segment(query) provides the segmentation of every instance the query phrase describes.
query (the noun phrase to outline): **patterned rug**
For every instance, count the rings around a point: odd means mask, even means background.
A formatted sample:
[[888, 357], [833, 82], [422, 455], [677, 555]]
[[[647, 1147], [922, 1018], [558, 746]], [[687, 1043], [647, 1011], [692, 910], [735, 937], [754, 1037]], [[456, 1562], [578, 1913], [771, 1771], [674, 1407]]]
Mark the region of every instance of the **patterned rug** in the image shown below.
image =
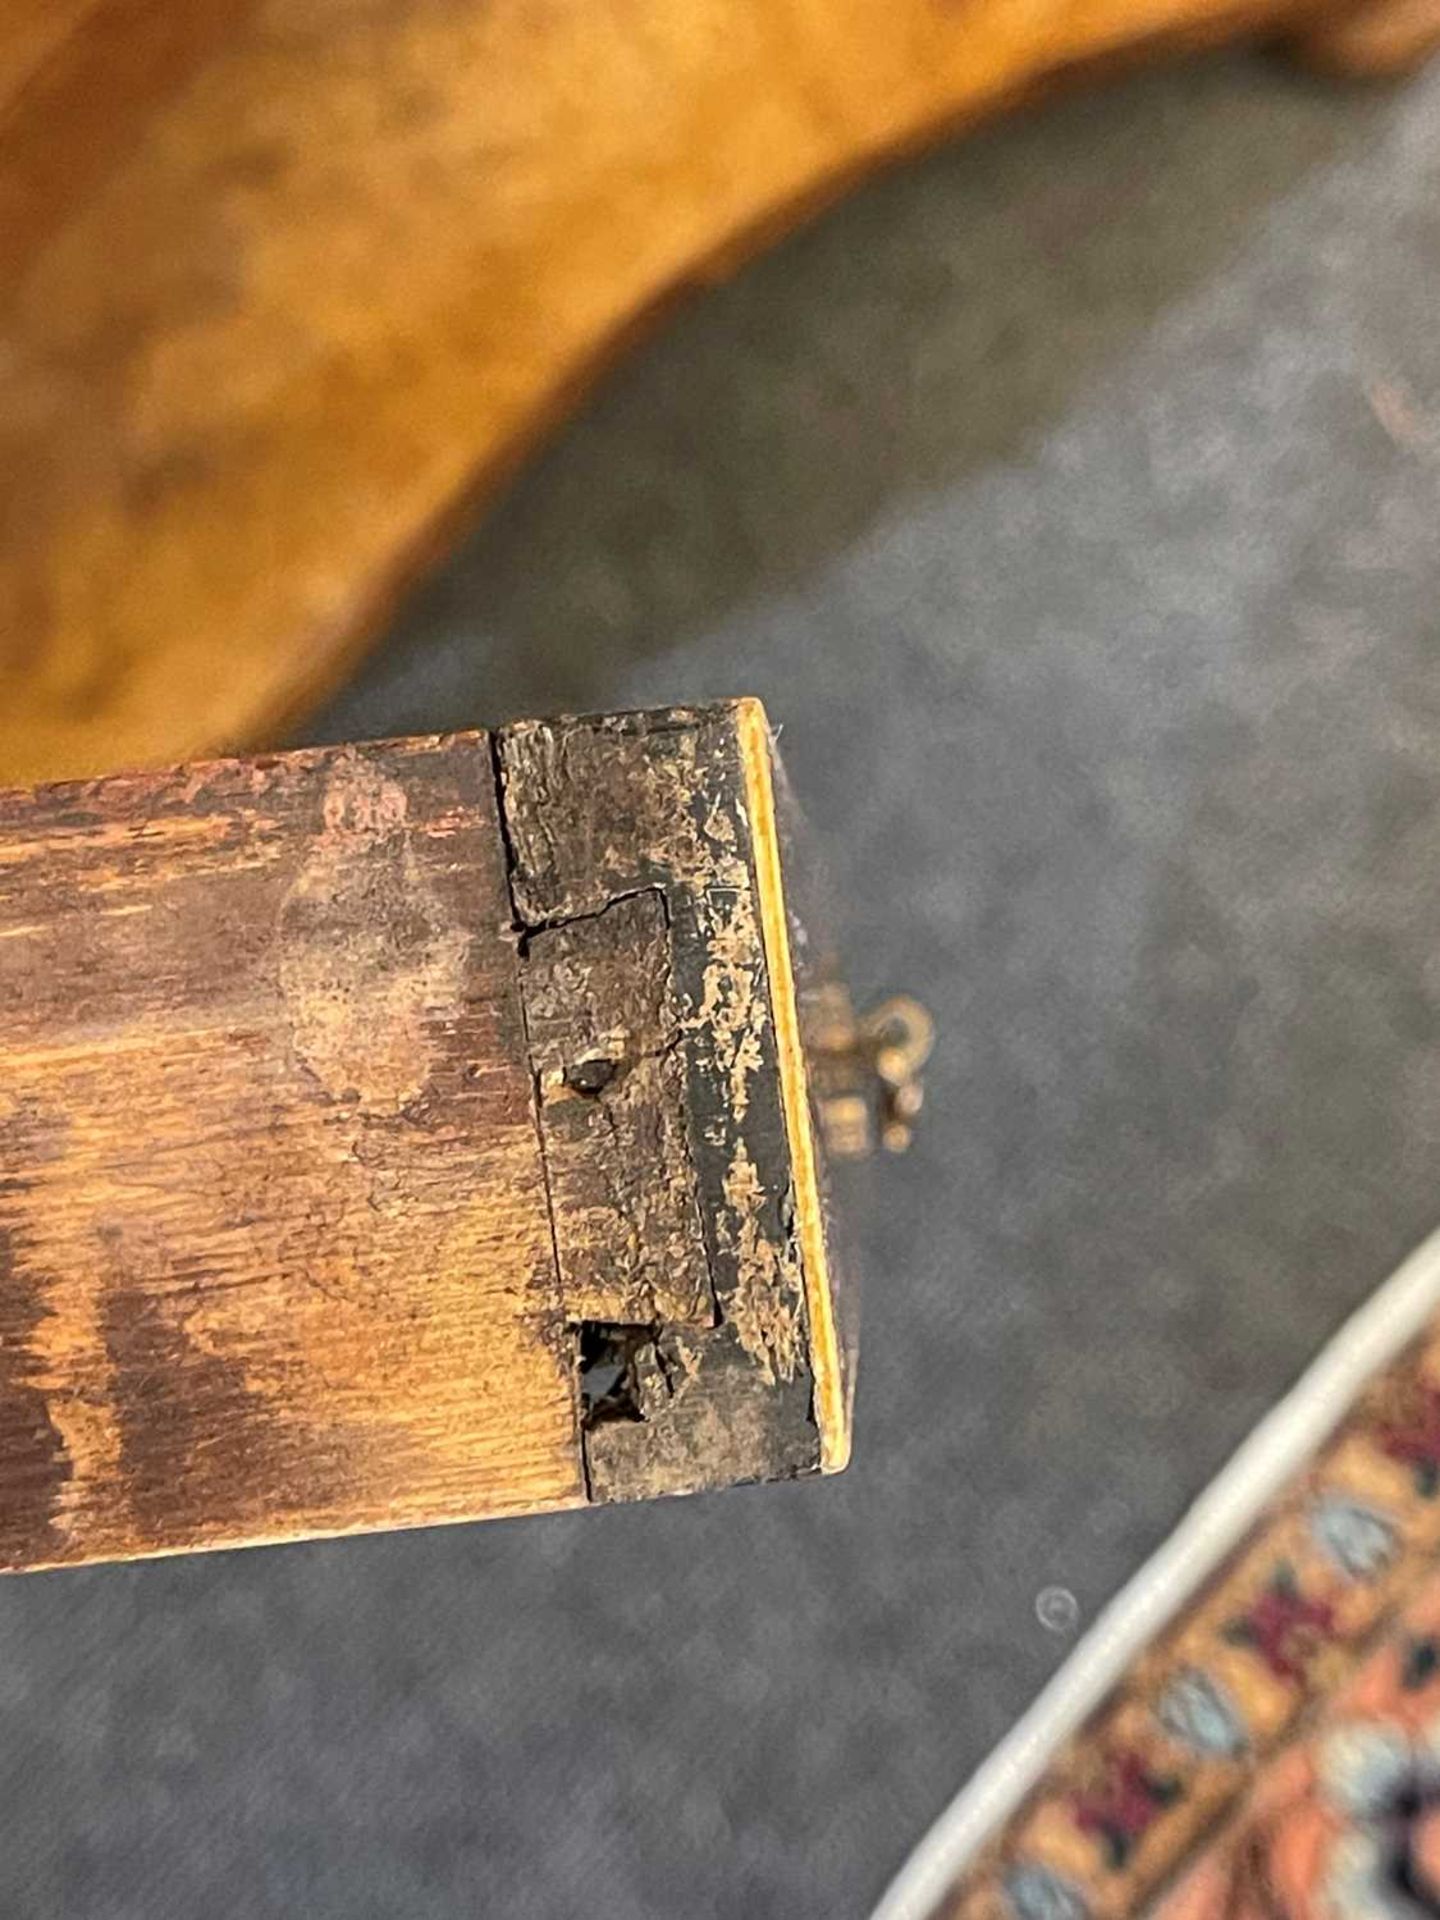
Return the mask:
[[883, 1902], [875, 1920], [1115, 1920], [1142, 1913], [1173, 1920], [1408, 1920], [1440, 1915], [1440, 1235], [1373, 1297], [1245, 1446], [1167, 1544], [1107, 1612], [1030, 1713], [945, 1814]]

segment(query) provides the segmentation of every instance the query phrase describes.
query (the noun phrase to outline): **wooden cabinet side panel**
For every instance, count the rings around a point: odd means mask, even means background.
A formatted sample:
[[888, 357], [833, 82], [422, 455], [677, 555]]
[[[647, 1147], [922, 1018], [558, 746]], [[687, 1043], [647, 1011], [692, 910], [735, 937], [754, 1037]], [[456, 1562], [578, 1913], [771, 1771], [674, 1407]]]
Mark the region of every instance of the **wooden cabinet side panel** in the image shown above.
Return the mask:
[[558, 1296], [488, 739], [472, 735], [296, 754], [0, 796], [0, 1565], [25, 1566], [500, 1513], [583, 1500], [572, 1348]]

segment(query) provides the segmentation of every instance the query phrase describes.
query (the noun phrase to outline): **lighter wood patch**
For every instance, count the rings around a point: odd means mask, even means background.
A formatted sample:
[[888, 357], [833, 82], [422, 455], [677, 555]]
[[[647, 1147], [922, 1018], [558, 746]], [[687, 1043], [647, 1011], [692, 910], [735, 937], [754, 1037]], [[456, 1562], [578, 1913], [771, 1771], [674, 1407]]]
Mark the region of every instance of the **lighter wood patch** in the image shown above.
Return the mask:
[[769, 1382], [794, 1380], [804, 1352], [801, 1272], [793, 1241], [776, 1238], [767, 1227], [769, 1201], [743, 1137], [738, 1140], [723, 1186], [729, 1215], [721, 1215], [719, 1225], [722, 1241], [736, 1255], [737, 1283], [726, 1310], [739, 1340]]
[[295, 1053], [332, 1097], [357, 1097], [368, 1105], [403, 1108], [422, 1092], [431, 1066], [427, 1012], [452, 1001], [462, 981], [469, 935], [452, 921], [416, 857], [408, 826], [406, 793], [376, 766], [352, 751], [338, 760], [324, 789], [322, 829], [282, 905], [276, 935], [279, 977]]

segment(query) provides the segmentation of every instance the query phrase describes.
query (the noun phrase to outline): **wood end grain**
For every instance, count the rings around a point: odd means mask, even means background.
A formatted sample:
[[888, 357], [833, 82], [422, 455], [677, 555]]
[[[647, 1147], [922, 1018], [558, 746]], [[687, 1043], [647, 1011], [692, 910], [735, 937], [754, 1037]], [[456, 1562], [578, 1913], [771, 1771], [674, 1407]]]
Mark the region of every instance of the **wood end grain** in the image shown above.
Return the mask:
[[[764, 797], [747, 762], [748, 707], [727, 706], [522, 724], [497, 735], [497, 764], [544, 1148], [554, 1196], [561, 1292], [603, 1391], [590, 1397], [584, 1425], [587, 1481], [593, 1499], [618, 1499], [793, 1475], [836, 1462], [823, 1441], [797, 1166], [782, 1084], [784, 952], [772, 953], [763, 924], [772, 877], [757, 868], [756, 806]], [[664, 1288], [643, 1273], [654, 1246], [699, 1248], [706, 1278], [668, 1258]], [[647, 1138], [667, 1177], [659, 1189], [626, 1177], [637, 1138]]]

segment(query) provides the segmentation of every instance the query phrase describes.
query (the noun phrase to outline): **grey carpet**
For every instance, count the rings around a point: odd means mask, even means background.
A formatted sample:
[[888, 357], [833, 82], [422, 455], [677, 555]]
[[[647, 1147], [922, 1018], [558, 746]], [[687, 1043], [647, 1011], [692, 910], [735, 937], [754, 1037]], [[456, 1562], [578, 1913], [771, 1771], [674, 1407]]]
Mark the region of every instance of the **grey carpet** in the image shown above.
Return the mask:
[[1395, 93], [1332, 91], [1237, 57], [1134, 83], [1001, 128], [879, 183], [680, 320], [620, 372], [402, 616], [388, 645], [313, 737], [426, 729], [547, 710], [762, 692], [847, 899], [857, 986], [922, 992], [944, 1029], [921, 1145], [880, 1172], [864, 1237], [869, 1285], [855, 1466], [843, 1480], [611, 1513], [46, 1578], [0, 1585], [1, 1915], [239, 1920], [586, 1916], [586, 1920], [860, 1920], [910, 1843], [1067, 1651], [1034, 1602], [1061, 1586], [1089, 1619], [1340, 1320], [1440, 1214], [1440, 74]]

